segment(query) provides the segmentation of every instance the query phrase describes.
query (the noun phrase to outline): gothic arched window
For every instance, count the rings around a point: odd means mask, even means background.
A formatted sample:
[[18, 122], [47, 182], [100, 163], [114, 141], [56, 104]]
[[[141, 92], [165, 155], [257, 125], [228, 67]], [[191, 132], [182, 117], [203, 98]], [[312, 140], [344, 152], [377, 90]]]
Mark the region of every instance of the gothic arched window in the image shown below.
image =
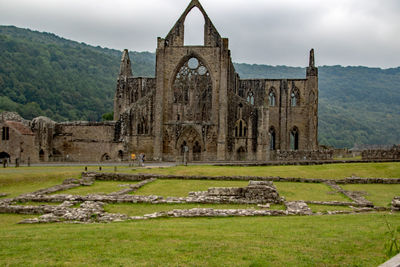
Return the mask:
[[235, 127], [235, 137], [246, 137], [247, 133], [247, 127], [245, 122], [241, 119], [240, 119], [236, 122]]
[[276, 96], [274, 91], [272, 87], [269, 93], [268, 98], [269, 106], [275, 106], [276, 104]]
[[290, 133], [290, 149], [293, 150], [298, 150], [299, 148], [299, 132], [297, 128], [298, 127], [293, 127], [293, 128]]
[[[181, 115], [181, 120], [192, 121], [209, 121], [211, 118], [212, 92], [212, 83], [209, 71], [202, 61], [195, 57], [191, 57], [180, 67], [177, 73], [172, 87], [173, 93], [173, 103], [186, 106], [186, 113]], [[175, 117], [176, 115], [170, 114]]]
[[270, 150], [275, 150], [276, 148], [276, 135], [274, 127], [271, 127], [269, 131], [270, 146]]
[[299, 92], [297, 88], [293, 89], [295, 90], [292, 90], [290, 97], [291, 101], [291, 105], [292, 107], [299, 106], [300, 102], [300, 97], [299, 99], [300, 95]]
[[248, 102], [252, 105], [254, 105], [254, 93], [250, 91], [248, 94], [247, 98], [247, 102]]

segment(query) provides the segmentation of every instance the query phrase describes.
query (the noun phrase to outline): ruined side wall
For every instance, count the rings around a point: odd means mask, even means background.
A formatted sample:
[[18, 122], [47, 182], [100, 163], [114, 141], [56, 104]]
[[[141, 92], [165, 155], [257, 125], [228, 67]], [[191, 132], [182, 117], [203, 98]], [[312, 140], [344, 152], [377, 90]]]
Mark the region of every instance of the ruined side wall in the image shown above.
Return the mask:
[[121, 114], [129, 110], [131, 106], [139, 100], [145, 97], [150, 94], [155, 90], [156, 78], [134, 77], [127, 77], [121, 76], [118, 78], [117, 85], [114, 103], [114, 119], [119, 120]]
[[364, 160], [383, 159], [400, 159], [400, 145], [396, 145], [398, 146], [393, 146], [393, 148], [388, 150], [366, 150], [362, 152], [362, 159]]
[[[290, 80], [266, 80], [265, 88], [266, 90], [265, 102], [268, 106], [269, 114], [269, 128], [274, 127], [276, 134], [276, 149], [281, 150], [290, 150], [290, 131], [295, 127], [297, 127], [299, 132], [299, 150], [309, 151], [313, 150], [317, 150], [317, 103], [316, 94], [317, 88], [310, 88], [309, 81], [308, 79]], [[298, 90], [299, 94], [299, 103], [295, 106], [291, 106], [291, 94], [294, 90]], [[268, 96], [271, 90], [275, 92], [276, 98], [276, 106], [270, 106], [268, 102]]]
[[96, 162], [107, 160], [105, 155], [108, 155], [110, 161], [118, 161], [122, 159], [119, 152], [122, 148], [122, 146], [119, 142], [114, 142], [114, 132], [115, 122], [109, 122], [100, 123], [90, 122], [76, 122], [74, 123], [62, 123], [56, 124], [54, 140], [53, 141], [53, 147], [55, 152], [59, 153], [59, 157], [58, 160], [63, 161], [70, 161], [83, 162], [87, 161]]
[[[10, 155], [10, 159], [11, 163], [15, 163], [15, 160], [18, 159], [20, 163], [27, 163], [29, 158], [30, 163], [37, 163], [39, 160], [39, 156], [37, 148], [35, 144], [35, 135], [23, 135], [16, 131], [5, 123], [0, 122], [0, 152], [4, 152]], [[1, 131], [3, 127], [9, 127], [9, 140], [1, 140]]]

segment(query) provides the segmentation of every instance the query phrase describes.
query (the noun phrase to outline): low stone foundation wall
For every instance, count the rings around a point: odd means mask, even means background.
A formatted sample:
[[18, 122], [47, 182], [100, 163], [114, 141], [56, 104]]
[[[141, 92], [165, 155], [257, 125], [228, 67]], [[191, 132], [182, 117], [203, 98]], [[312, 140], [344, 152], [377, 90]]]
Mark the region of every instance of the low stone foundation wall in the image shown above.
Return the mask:
[[394, 211], [400, 211], [400, 196], [396, 196], [398, 197], [394, 197], [391, 203], [392, 209]]
[[[89, 176], [96, 180], [111, 181], [140, 181], [153, 178], [160, 179], [170, 179], [193, 180], [228, 180], [247, 181], [251, 180], [256, 181], [289, 182], [316, 183], [324, 183], [329, 179], [315, 178], [304, 178], [286, 177], [288, 178], [280, 177], [271, 177], [249, 176], [193, 176], [171, 175], [149, 174], [133, 174], [111, 173], [85, 172], [81, 174], [83, 178]], [[337, 184], [366, 184], [370, 183], [389, 184], [400, 184], [400, 178], [369, 178], [351, 177], [346, 178], [334, 180]]]
[[222, 203], [228, 203], [239, 202], [251, 204], [278, 203], [282, 203], [284, 199], [280, 197], [278, 192], [276, 188], [271, 181], [249, 181], [249, 185], [246, 187], [213, 187], [208, 189], [208, 191], [190, 192], [188, 196], [194, 198], [203, 199], [206, 201], [213, 200], [213, 201], [217, 200]]
[[281, 160], [285, 161], [290, 160], [332, 160], [334, 151], [332, 150], [328, 150], [306, 151], [299, 150], [287, 151], [283, 151], [277, 150], [275, 151], [271, 151], [270, 158], [270, 160], [277, 160], [281, 161]]
[[370, 160], [377, 159], [382, 159], [399, 160], [400, 158], [400, 145], [396, 145], [398, 146], [394, 146], [390, 149], [386, 150], [385, 149], [379, 150], [367, 150], [363, 151], [361, 155], [363, 160], [364, 159]]

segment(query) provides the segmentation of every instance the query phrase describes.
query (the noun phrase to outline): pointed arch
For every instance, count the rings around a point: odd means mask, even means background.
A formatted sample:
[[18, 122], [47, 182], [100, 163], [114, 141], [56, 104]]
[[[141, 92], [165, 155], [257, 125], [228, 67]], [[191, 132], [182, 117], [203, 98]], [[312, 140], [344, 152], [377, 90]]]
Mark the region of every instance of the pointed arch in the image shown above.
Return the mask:
[[270, 146], [269, 144], [270, 150], [276, 150], [276, 132], [274, 127], [272, 125], [269, 130], [269, 134]]
[[[176, 69], [175, 74], [172, 78], [171, 90], [172, 88], [171, 97], [172, 97], [171, 102], [187, 111], [180, 115], [180, 119], [187, 121], [207, 121], [211, 120], [212, 100], [213, 85], [212, 81], [211, 72], [202, 58], [195, 53], [191, 53], [181, 59]], [[172, 121], [176, 118], [178, 114], [170, 114]]]
[[271, 87], [268, 94], [268, 105], [272, 107], [276, 106], [276, 89], [273, 87]]
[[246, 137], [247, 135], [247, 126], [246, 122], [242, 119], [240, 119], [236, 121], [235, 126], [235, 137], [239, 138], [242, 137]]
[[192, 0], [186, 9], [177, 21], [168, 34], [165, 39], [165, 46], [184, 46], [184, 36], [185, 28], [184, 24], [187, 16], [195, 6], [203, 15], [205, 23], [204, 24], [204, 46], [210, 46], [219, 47], [221, 42], [221, 37], [202, 6], [198, 0]]
[[253, 91], [250, 90], [247, 95], [247, 102], [251, 104], [252, 105], [254, 105], [254, 95]]
[[290, 134], [290, 149], [293, 150], [298, 150], [299, 148], [299, 131], [297, 127], [295, 126], [291, 129]]
[[185, 46], [192, 45], [199, 45], [204, 46], [205, 42], [205, 19], [204, 15], [199, 9], [197, 6], [193, 6], [193, 7], [186, 16], [185, 18], [184, 25], [184, 44]]
[[295, 107], [300, 105], [300, 92], [298, 88], [297, 87], [293, 87], [295, 88], [291, 90], [290, 99], [290, 103], [292, 107]]

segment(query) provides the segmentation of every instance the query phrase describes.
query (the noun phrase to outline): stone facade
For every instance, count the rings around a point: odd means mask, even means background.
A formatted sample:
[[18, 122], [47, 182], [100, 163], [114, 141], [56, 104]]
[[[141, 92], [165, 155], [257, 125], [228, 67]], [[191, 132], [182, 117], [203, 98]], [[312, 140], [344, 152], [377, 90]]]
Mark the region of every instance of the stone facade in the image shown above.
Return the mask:
[[[318, 121], [318, 71], [314, 62], [314, 50], [310, 51], [310, 60], [305, 79], [240, 79], [232, 63], [228, 39], [221, 37], [198, 0], [193, 0], [165, 38], [158, 38], [156, 54], [156, 78], [132, 77], [131, 64], [127, 49], [123, 53], [114, 104], [114, 119], [118, 124], [118, 138], [129, 151], [139, 151], [147, 153], [154, 160], [182, 160], [186, 146], [188, 161], [198, 161], [273, 160], [284, 151], [296, 151], [300, 152], [290, 154], [293, 159], [303, 159], [305, 154], [310, 158], [329, 155], [318, 151], [317, 135]], [[185, 19], [193, 8], [198, 8], [204, 17], [204, 45], [184, 46]]]
[[[198, 0], [192, 0], [189, 5], [165, 38], [157, 38], [156, 63], [156, 78], [134, 77], [131, 68], [132, 63], [127, 50], [123, 52], [115, 93], [113, 122], [74, 122], [56, 123], [42, 116], [28, 123], [35, 137], [35, 151], [30, 157], [32, 161], [77, 161], [82, 162], [123, 161], [129, 159], [131, 154], [145, 153], [147, 160], [181, 161], [185, 158], [189, 161], [245, 161], [331, 159], [331, 153], [320, 151], [317, 140], [318, 118], [318, 70], [315, 66], [314, 50], [310, 50], [310, 56], [305, 78], [299, 79], [241, 79], [232, 62], [228, 38], [222, 38]], [[193, 8], [197, 8], [204, 16], [204, 45], [188, 46], [184, 44], [185, 22], [186, 18]], [[12, 153], [11, 158], [24, 157], [17, 152], [12, 152], [8, 146], [1, 149], [8, 154]]]

